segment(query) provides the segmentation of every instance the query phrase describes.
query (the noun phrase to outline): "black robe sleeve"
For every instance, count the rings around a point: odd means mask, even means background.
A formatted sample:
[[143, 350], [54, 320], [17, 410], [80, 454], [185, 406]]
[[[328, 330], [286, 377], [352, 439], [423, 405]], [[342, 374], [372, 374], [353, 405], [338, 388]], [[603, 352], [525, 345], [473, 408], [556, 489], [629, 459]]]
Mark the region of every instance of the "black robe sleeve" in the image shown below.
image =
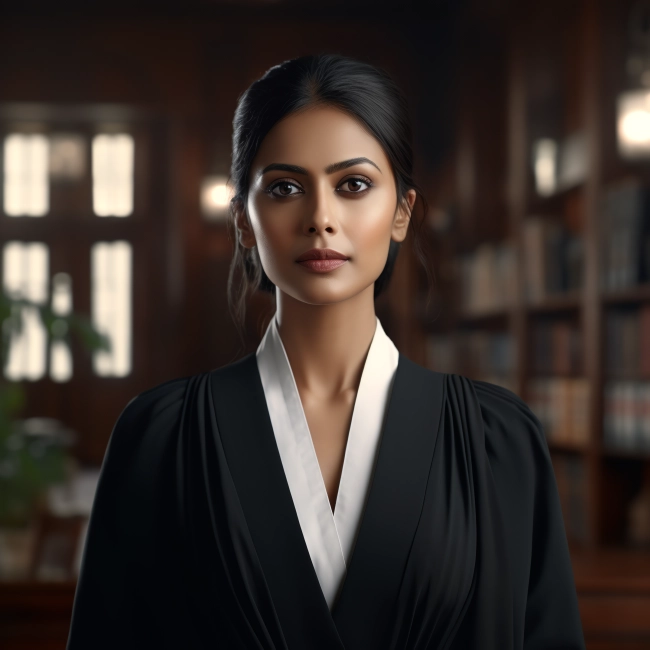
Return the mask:
[[524, 576], [526, 580], [515, 581], [514, 608], [522, 611], [515, 611], [515, 636], [523, 640], [523, 650], [585, 649], [576, 590], [557, 486], [548, 447], [541, 423], [526, 403], [512, 391], [491, 383], [472, 380], [481, 407], [485, 436], [486, 451], [505, 521], [506, 540], [515, 576]]
[[[156, 470], [168, 444], [172, 441], [184, 390], [185, 381], [176, 379], [148, 390], [133, 398], [122, 411], [113, 428], [104, 457], [89, 521], [74, 601], [67, 650], [99, 650], [120, 648], [124, 650], [153, 647], [161, 627], [150, 609], [150, 590], [157, 588], [149, 581], [151, 566], [156, 557], [156, 539], [163, 531], [161, 526], [151, 524], [164, 494]], [[160, 574], [167, 576], [170, 568], [162, 564], [157, 567]]]
[[124, 480], [128, 471], [127, 466], [132, 438], [129, 433], [134, 423], [134, 415], [138, 405], [136, 396], [123, 410], [113, 428], [103, 460], [88, 526], [73, 608], [72, 622], [67, 646], [68, 650], [97, 647], [97, 643], [116, 646], [129, 645], [133, 642], [134, 590], [130, 587], [129, 580], [133, 568], [129, 560], [131, 556], [128, 550], [128, 531], [123, 520], [124, 504], [128, 490]]

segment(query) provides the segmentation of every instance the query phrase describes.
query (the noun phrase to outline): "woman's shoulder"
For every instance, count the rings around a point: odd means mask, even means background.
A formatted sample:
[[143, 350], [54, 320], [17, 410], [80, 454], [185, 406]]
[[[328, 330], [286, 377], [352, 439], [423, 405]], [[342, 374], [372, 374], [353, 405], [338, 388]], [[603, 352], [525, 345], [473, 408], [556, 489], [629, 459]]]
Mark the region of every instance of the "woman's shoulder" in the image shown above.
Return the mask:
[[542, 424], [530, 407], [520, 396], [513, 391], [501, 385], [481, 380], [466, 378], [472, 386], [480, 407], [486, 438], [486, 444], [490, 443], [495, 444], [502, 442], [528, 450], [536, 455], [541, 453], [545, 458], [549, 456], [548, 447]]
[[133, 396], [124, 407], [118, 418], [118, 423], [133, 424], [137, 421], [150, 420], [159, 416], [163, 413], [175, 408], [178, 409], [183, 403], [187, 388], [192, 376], [187, 376], [169, 379], [154, 385]]
[[205, 393], [206, 389], [213, 384], [212, 377], [214, 373], [228, 373], [229, 378], [234, 376], [232, 372], [239, 370], [245, 361], [250, 361], [251, 354], [235, 361], [207, 371], [200, 371], [193, 374], [168, 379], [155, 384], [135, 395], [124, 407], [118, 418], [118, 423], [133, 424], [138, 423], [142, 424], [155, 422], [161, 419], [170, 422], [178, 419], [186, 404], [191, 403]]
[[525, 401], [513, 391], [503, 386], [491, 382], [461, 377], [471, 388], [479, 406], [487, 456], [494, 475], [506, 486], [526, 492], [534, 490], [536, 478], [552, 470], [551, 458], [543, 428], [538, 418]]
[[115, 422], [111, 433], [106, 452], [108, 456], [123, 458], [127, 456], [131, 457], [138, 451], [149, 451], [152, 446], [160, 447], [160, 443], [166, 440], [170, 441], [179, 424], [188, 387], [192, 376], [187, 376], [165, 380], [145, 389], [131, 398], [122, 409]]

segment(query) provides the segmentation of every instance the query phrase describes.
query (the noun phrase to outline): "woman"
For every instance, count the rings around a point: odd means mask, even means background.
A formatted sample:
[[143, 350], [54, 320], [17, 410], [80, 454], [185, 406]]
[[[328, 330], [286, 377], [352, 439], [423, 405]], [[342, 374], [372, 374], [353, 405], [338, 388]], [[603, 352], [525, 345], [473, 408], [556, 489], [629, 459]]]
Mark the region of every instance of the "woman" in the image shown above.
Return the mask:
[[408, 107], [399, 89], [383, 71], [354, 59], [324, 54], [298, 58], [273, 67], [241, 96], [234, 119], [231, 216], [237, 239], [228, 287], [233, 314], [241, 325], [247, 293], [258, 288], [274, 293], [277, 309], [257, 350], [231, 365], [155, 386], [134, 398], [122, 412], [111, 435], [92, 512], [74, 606], [68, 650], [92, 648], [426, 649], [537, 650], [584, 648], [572, 570], [550, 456], [539, 421], [518, 395], [497, 385], [422, 368], [398, 352], [374, 313], [374, 298], [386, 288], [419, 192], [413, 180]]

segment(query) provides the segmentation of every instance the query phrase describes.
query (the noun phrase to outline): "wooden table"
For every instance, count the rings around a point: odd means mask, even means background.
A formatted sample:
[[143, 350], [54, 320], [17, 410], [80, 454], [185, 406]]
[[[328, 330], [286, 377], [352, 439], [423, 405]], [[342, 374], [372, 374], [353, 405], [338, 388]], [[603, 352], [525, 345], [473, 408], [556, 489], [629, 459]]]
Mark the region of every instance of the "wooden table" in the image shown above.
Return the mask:
[[5, 650], [65, 650], [69, 628], [76, 585], [76, 581], [56, 583], [33, 582], [0, 583], [0, 649]]

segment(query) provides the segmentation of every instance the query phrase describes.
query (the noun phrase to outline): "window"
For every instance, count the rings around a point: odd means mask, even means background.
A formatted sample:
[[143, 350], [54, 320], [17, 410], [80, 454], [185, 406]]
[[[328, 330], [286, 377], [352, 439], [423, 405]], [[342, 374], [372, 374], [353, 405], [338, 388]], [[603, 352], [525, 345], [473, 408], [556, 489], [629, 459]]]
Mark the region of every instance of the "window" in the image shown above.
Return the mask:
[[104, 135], [95, 135], [92, 144], [93, 191], [93, 210], [97, 216], [115, 216], [124, 217], [130, 215], [133, 209], [133, 168], [134, 146], [133, 139], [129, 134]]
[[49, 141], [46, 136], [39, 134], [26, 135], [18, 133], [12, 133], [5, 138], [4, 147], [4, 212], [9, 216], [25, 216], [40, 217], [45, 215], [49, 209], [48, 166]]
[[[3, 249], [3, 285], [6, 293], [13, 297], [18, 297], [37, 302], [43, 302], [47, 299], [48, 269], [48, 249], [45, 244], [35, 242], [25, 243], [15, 241], [6, 243]], [[23, 308], [23, 329], [21, 333], [12, 337], [5, 368], [6, 379], [16, 381], [24, 379], [37, 380], [45, 375], [46, 331], [35, 307]]]
[[[50, 378], [56, 382], [64, 382], [69, 381], [73, 374], [71, 352], [66, 341], [58, 337], [65, 334], [65, 323], [61, 320], [53, 322], [53, 333], [56, 337], [51, 341], [50, 352]], [[72, 310], [72, 278], [68, 273], [60, 272], [54, 275], [52, 279], [52, 293], [51, 306], [54, 313], [61, 316], [69, 315]]]
[[[137, 218], [134, 191], [136, 140], [128, 127], [70, 120], [66, 125], [40, 121], [0, 124], [2, 147], [2, 192], [0, 225], [0, 248], [3, 289], [7, 294], [50, 305], [55, 314], [66, 315], [72, 311], [75, 282], [90, 268], [90, 282], [79, 283], [91, 293], [81, 300], [94, 326], [109, 337], [112, 350], [93, 353], [92, 370], [97, 377], [124, 377], [132, 373], [132, 339], [133, 259], [138, 230], [127, 223]], [[49, 378], [58, 383], [69, 382], [74, 375], [72, 355], [64, 335], [64, 320], [53, 322], [53, 335], [51, 342], [35, 308], [24, 311], [25, 330], [11, 339], [3, 376], [10, 380]], [[58, 264], [50, 270], [50, 252]], [[40, 217], [38, 223], [25, 217]], [[125, 223], [122, 232], [116, 223]]]
[[92, 322], [97, 329], [109, 335], [112, 347], [111, 352], [101, 351], [95, 353], [93, 359], [95, 374], [103, 376], [127, 376], [131, 369], [131, 287], [132, 249], [130, 244], [125, 241], [94, 243], [91, 253], [92, 263]]

